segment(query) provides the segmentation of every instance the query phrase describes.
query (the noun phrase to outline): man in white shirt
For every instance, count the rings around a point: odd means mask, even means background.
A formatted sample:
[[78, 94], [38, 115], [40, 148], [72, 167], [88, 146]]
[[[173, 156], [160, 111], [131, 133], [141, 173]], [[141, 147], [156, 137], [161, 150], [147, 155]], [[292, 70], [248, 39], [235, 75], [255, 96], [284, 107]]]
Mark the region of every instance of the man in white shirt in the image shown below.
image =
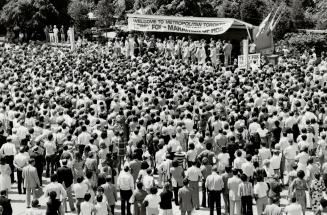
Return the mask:
[[81, 204], [84, 200], [84, 197], [88, 190], [88, 188], [87, 184], [83, 183], [84, 179], [83, 177], [78, 177], [77, 179], [77, 183], [73, 185], [73, 190], [75, 194], [76, 202], [77, 202], [76, 204], [77, 214], [80, 214], [81, 208]]
[[176, 134], [174, 134], [176, 133], [172, 134], [172, 138], [168, 143], [168, 147], [171, 147], [171, 152], [173, 153], [177, 152], [177, 148], [180, 147], [181, 147], [181, 146], [180, 142], [176, 139]]
[[192, 198], [194, 201], [194, 203], [193, 203], [196, 209], [197, 209], [200, 207], [199, 200], [199, 187], [198, 183], [201, 178], [202, 178], [202, 174], [200, 168], [197, 167], [195, 162], [194, 162], [192, 167], [188, 168], [186, 172], [186, 177], [189, 181], [189, 187], [191, 188], [192, 192]]
[[284, 174], [280, 172], [281, 162], [281, 153], [277, 150], [273, 150], [273, 155], [270, 160], [270, 168], [274, 170], [274, 173], [280, 176], [282, 174]]
[[[22, 148], [21, 146], [20, 151], [17, 155], [15, 155], [13, 163], [17, 170], [18, 189], [18, 193], [21, 194], [22, 194], [22, 185], [23, 181], [22, 174], [23, 168], [28, 165], [29, 158], [30, 157], [25, 154], [25, 150], [23, 146]], [[26, 188], [24, 188], [24, 195], [26, 192]]]
[[54, 191], [57, 195], [56, 194], [56, 199], [60, 201], [61, 199], [65, 199], [67, 197], [67, 193], [65, 189], [62, 184], [58, 183], [58, 179], [57, 174], [53, 174], [51, 177], [51, 181], [47, 186], [46, 184], [44, 195], [45, 197], [49, 197], [50, 193]]
[[256, 201], [257, 213], [258, 214], [263, 214], [261, 213], [265, 210], [264, 209], [268, 204], [268, 193], [269, 189], [267, 183], [263, 181], [263, 178], [260, 174], [257, 179], [258, 183], [254, 185], [254, 193]]
[[289, 141], [289, 143], [291, 145], [284, 149], [284, 154], [286, 162], [286, 170], [288, 171], [292, 171], [292, 166], [295, 162], [295, 159], [299, 151], [297, 144], [293, 142], [293, 140]]
[[295, 197], [292, 197], [291, 200], [291, 204], [287, 205], [284, 210], [284, 212], [288, 215], [303, 215], [302, 209], [301, 205], [297, 203], [297, 201]]
[[271, 152], [269, 148], [268, 149], [264, 143], [261, 148], [259, 149], [259, 153], [258, 155], [262, 158], [262, 162], [263, 161], [267, 159], [270, 159], [271, 157]]
[[91, 138], [92, 138], [90, 134], [87, 132], [87, 128], [86, 126], [82, 126], [82, 130], [81, 134], [78, 135], [77, 142], [79, 146], [79, 151], [82, 155], [83, 154], [85, 146], [88, 144], [89, 144]]
[[11, 182], [14, 183], [14, 164], [13, 166], [14, 155], [16, 155], [17, 151], [16, 152], [16, 147], [12, 142], [12, 141], [11, 137], [7, 137], [7, 142], [5, 144], [4, 143], [0, 149], [0, 155], [4, 156], [11, 169]]
[[46, 177], [49, 177], [50, 173], [50, 167], [51, 169], [51, 176], [54, 172], [55, 164], [55, 159], [57, 148], [56, 143], [55, 145], [54, 139], [52, 134], [51, 132], [48, 136], [47, 140], [45, 141], [44, 146], [46, 153]]
[[117, 180], [117, 186], [120, 191], [121, 201], [121, 211], [122, 215], [125, 215], [126, 211], [125, 208], [127, 203], [127, 215], [131, 215], [130, 206], [131, 208], [131, 203], [129, 203], [129, 199], [130, 199], [133, 193], [134, 185], [134, 180], [132, 175], [130, 174], [128, 166], [125, 166], [123, 171], [121, 171]]
[[254, 171], [255, 169], [251, 161], [252, 160], [252, 156], [248, 154], [247, 156], [246, 154], [246, 162], [242, 164], [241, 168], [244, 174], [246, 174], [248, 178], [251, 178], [249, 179], [253, 178]]

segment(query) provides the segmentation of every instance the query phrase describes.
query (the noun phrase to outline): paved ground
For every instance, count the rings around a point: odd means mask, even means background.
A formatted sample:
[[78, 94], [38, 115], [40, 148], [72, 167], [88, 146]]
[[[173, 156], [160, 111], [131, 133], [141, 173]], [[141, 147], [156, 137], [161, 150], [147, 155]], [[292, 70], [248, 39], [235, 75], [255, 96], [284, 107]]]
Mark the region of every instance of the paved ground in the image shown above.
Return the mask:
[[[9, 194], [9, 198], [11, 199], [13, 211], [13, 215], [25, 215], [26, 205], [26, 196], [24, 195], [18, 195], [17, 186], [17, 184], [13, 184], [11, 190]], [[202, 208], [193, 212], [193, 215], [209, 215], [209, 209], [207, 208]], [[288, 204], [287, 197], [287, 192], [285, 189], [282, 194], [281, 205], [283, 206], [287, 204]], [[41, 206], [40, 210], [44, 212], [46, 208], [45, 204], [47, 200], [44, 196], [39, 199]], [[121, 215], [120, 205], [120, 201], [118, 201], [115, 210], [115, 215]], [[178, 215], [181, 213], [180, 212], [177, 206], [173, 203], [173, 213], [174, 215]], [[312, 211], [308, 209], [306, 215], [313, 215]], [[49, 180], [45, 178], [43, 178], [44, 182], [44, 184], [48, 184]], [[257, 215], [255, 204], [253, 207], [254, 215]], [[71, 213], [69, 212], [65, 214], [72, 215], [77, 213]], [[202, 194], [200, 194], [200, 203], [202, 198], [201, 197]], [[224, 207], [223, 204], [224, 204], [222, 201], [222, 208]], [[224, 213], [224, 210], [222, 210], [222, 213]]]

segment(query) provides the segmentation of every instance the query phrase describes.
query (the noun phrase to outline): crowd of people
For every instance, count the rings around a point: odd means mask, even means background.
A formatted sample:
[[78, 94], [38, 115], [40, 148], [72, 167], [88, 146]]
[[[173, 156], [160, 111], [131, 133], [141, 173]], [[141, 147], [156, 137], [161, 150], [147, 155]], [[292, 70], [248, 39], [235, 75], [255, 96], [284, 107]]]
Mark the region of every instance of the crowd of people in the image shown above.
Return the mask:
[[[121, 201], [121, 215], [131, 215], [131, 204], [135, 205], [133, 215], [158, 215], [160, 210], [165, 215], [172, 215], [172, 204], [179, 205], [182, 215], [204, 207], [210, 207], [210, 215], [222, 213], [222, 199], [224, 203], [223, 213], [233, 215], [251, 215], [253, 201], [256, 205], [257, 214], [278, 215], [283, 211], [290, 215], [304, 214], [310, 206], [316, 215], [327, 212], [327, 205], [323, 195], [327, 181], [326, 103], [327, 93], [327, 58], [323, 52], [318, 58], [314, 50], [305, 51], [302, 56], [295, 56], [284, 48], [276, 66], [271, 64], [239, 70], [228, 54], [232, 47], [230, 43], [211, 40], [207, 46], [205, 40], [201, 42], [171, 37], [163, 42], [159, 39], [129, 35], [128, 39], [117, 38], [105, 46], [89, 43], [73, 52], [53, 46], [29, 44], [21, 45], [3, 45], [0, 52], [1, 71], [0, 79], [0, 204], [4, 215], [13, 213], [10, 204], [11, 184], [17, 183], [18, 193], [26, 196], [27, 215], [40, 215], [38, 198], [43, 194], [48, 197], [46, 215], [59, 215], [71, 210], [83, 215], [100, 215], [115, 214], [117, 200]], [[281, 192], [287, 188], [289, 204], [283, 209], [279, 204]], [[306, 191], [309, 191], [311, 205], [307, 205]], [[49, 184], [43, 183], [44, 176], [51, 179]], [[225, 51], [221, 58], [221, 49]]]

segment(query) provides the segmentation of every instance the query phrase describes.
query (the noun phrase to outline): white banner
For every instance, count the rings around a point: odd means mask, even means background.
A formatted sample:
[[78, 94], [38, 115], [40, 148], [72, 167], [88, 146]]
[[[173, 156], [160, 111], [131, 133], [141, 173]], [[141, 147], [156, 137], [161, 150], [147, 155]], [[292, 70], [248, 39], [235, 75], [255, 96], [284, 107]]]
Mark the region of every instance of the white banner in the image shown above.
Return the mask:
[[249, 54], [247, 60], [246, 59], [244, 56], [245, 55], [239, 55], [238, 58], [238, 68], [242, 69], [246, 69], [251, 65], [255, 63], [260, 69], [261, 63], [261, 61], [260, 54]]
[[234, 21], [233, 19], [223, 18], [212, 18], [190, 17], [182, 17], [164, 16], [144, 15], [140, 15], [128, 14], [128, 30], [133, 31], [139, 31], [148, 32], [146, 31], [155, 32], [165, 32], [188, 33], [199, 34], [216, 35], [223, 34], [233, 25]]

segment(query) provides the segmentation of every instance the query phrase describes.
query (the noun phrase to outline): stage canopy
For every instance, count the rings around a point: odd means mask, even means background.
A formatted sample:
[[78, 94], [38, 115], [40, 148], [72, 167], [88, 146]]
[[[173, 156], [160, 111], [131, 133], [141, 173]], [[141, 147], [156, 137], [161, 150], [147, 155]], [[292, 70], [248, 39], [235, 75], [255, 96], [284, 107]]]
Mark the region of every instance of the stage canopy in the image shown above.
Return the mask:
[[231, 29], [232, 30], [249, 30], [254, 28], [254, 26], [250, 24], [236, 19], [230, 18], [192, 17], [165, 16], [150, 15], [128, 14], [128, 30], [131, 31], [154, 32], [165, 32], [184, 33], [191, 34], [214, 35], [220, 35]]

